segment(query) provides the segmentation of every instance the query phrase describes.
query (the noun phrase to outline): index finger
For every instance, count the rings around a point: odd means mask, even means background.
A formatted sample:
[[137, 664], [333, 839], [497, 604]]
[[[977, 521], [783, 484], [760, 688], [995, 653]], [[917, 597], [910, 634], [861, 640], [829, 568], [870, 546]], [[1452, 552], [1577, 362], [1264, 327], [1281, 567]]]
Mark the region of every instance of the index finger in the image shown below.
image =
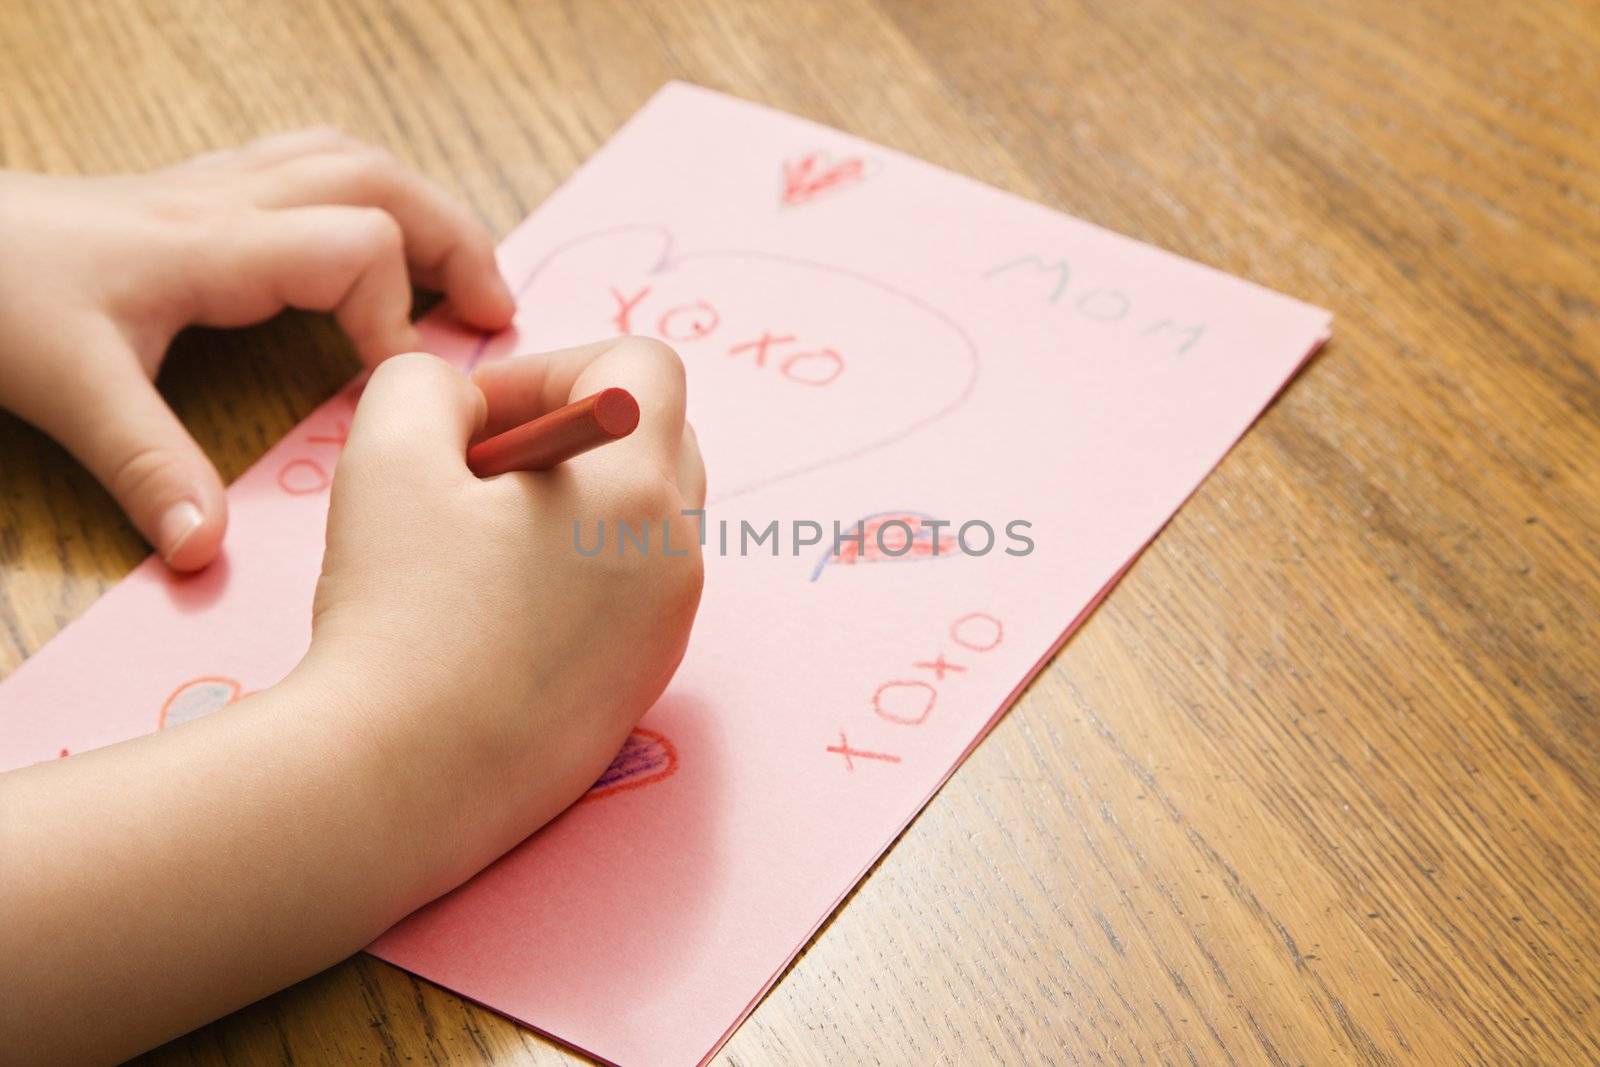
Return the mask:
[[348, 149], [298, 155], [248, 176], [256, 205], [267, 208], [289, 208], [320, 204], [340, 204], [381, 208], [395, 218], [403, 233], [407, 256], [418, 283], [445, 292], [459, 314], [468, 324], [494, 331], [508, 325], [516, 305], [499, 272], [493, 241], [487, 229], [442, 189], [385, 152], [352, 144]]

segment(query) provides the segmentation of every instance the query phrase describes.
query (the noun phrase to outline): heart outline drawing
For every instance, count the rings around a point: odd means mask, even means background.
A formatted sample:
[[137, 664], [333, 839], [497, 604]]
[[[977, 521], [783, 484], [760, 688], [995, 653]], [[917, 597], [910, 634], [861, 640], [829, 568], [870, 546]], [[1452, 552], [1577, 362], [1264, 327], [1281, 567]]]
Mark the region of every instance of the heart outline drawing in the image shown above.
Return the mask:
[[[630, 234], [647, 234], [659, 240], [659, 252], [644, 274], [654, 279], [690, 262], [712, 259], [728, 259], [777, 265], [858, 283], [934, 320], [956, 340], [965, 366], [959, 388], [938, 407], [868, 440], [817, 458], [785, 467], [763, 477], [711, 495], [707, 504], [719, 504], [800, 476], [863, 457], [915, 435], [960, 409], [975, 392], [980, 373], [979, 348], [969, 332], [953, 317], [920, 296], [853, 268], [757, 249], [708, 249], [680, 252], [675, 234], [666, 226], [650, 223], [627, 223], [582, 233], [556, 245], [523, 274], [513, 292], [520, 305], [536, 283], [566, 254], [591, 243]], [[484, 360], [493, 342], [505, 334], [481, 334], [466, 355], [465, 370], [469, 373]]]

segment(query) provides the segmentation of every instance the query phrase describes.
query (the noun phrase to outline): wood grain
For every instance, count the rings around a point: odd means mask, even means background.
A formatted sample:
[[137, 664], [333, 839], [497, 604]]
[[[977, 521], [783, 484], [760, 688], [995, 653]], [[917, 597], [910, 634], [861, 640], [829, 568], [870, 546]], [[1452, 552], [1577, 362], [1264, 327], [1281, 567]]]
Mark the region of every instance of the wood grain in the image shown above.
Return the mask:
[[[502, 233], [529, 211], [666, 78], [681, 77], [819, 119], [1335, 310], [1337, 338], [1270, 410], [814, 942], [728, 1045], [721, 1063], [1592, 1063], [1600, 1060], [1600, 61], [1600, 11], [1593, 2], [1158, 0], [1142, 3], [698, 2], [569, 4], [97, 0], [77, 5], [0, 5], [0, 165], [67, 173], [146, 167], [278, 129], [327, 120], [390, 148], [461, 195]], [[360, 957], [148, 1055], [149, 1064], [566, 1063], [569, 1055], [527, 1031], [378, 962]], [[0, 670], [10, 670], [118, 580], [146, 551], [105, 495], [49, 441], [0, 417]], [[228, 478], [237, 474], [354, 370], [344, 343], [324, 321], [293, 315], [253, 331], [185, 335], [161, 385]]]

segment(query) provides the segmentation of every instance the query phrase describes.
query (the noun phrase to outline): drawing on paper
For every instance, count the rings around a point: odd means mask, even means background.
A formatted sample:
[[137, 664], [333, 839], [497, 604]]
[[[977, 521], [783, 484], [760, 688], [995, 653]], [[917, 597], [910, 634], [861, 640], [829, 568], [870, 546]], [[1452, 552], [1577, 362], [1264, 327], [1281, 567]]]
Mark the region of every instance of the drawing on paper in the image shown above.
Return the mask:
[[782, 162], [782, 205], [795, 206], [806, 203], [825, 193], [838, 190], [863, 180], [867, 174], [867, 163], [858, 156], [834, 161], [823, 152], [813, 151]]
[[240, 681], [222, 676], [203, 676], [183, 683], [165, 700], [158, 717], [158, 730], [188, 722], [219, 710], [243, 696]]
[[630, 734], [612, 763], [579, 802], [591, 801], [620, 792], [653, 784], [672, 776], [678, 770], [678, 756], [674, 745], [661, 733], [637, 726]]
[[816, 582], [827, 568], [835, 566], [851, 566], [864, 563], [889, 563], [950, 558], [960, 554], [960, 547], [955, 537], [947, 532], [940, 538], [940, 526], [932, 515], [910, 511], [888, 511], [866, 516], [854, 523], [841, 528], [836, 546], [831, 530], [824, 534], [824, 550], [812, 572], [811, 581]]
[[719, 503], [809, 473], [868, 456], [924, 431], [960, 408], [971, 397], [980, 371], [977, 346], [961, 323], [923, 297], [853, 268], [755, 249], [685, 248], [668, 228], [650, 224], [628, 224], [585, 233], [555, 246], [517, 280], [518, 329], [480, 337], [465, 357], [466, 367], [519, 352], [576, 346], [608, 333], [653, 336], [675, 346], [688, 367], [690, 408], [702, 449], [718, 471], [710, 503]]
[[[880, 683], [870, 696], [870, 708], [877, 719], [894, 727], [920, 727], [928, 722], [938, 703], [942, 686], [950, 678], [956, 683], [969, 672], [968, 662], [951, 660], [942, 647], [929, 657], [912, 663], [917, 676], [891, 679]], [[961, 615], [948, 626], [948, 637], [959, 649], [980, 654], [991, 652], [1003, 643], [1005, 636], [1004, 623], [997, 617], [982, 610]], [[825, 745], [825, 753], [841, 756], [846, 772], [855, 772], [857, 759], [889, 764], [901, 763], [898, 753], [853, 747], [840, 729], [838, 744]], [[950, 653], [966, 659], [964, 651]]]

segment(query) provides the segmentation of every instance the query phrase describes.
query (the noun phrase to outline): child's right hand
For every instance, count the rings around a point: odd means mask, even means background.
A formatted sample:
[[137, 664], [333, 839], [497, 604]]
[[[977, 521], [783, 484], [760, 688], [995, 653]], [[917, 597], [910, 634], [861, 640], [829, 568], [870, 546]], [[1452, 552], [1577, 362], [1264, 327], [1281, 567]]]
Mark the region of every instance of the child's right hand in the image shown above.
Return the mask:
[[[401, 355], [378, 366], [367, 386], [336, 474], [310, 651], [289, 677], [219, 712], [153, 734], [0, 775], [0, 916], [24, 916], [0, 930], [0, 1062], [117, 1061], [323, 968], [358, 949], [406, 914], [464, 881], [576, 800], [602, 772], [636, 721], [660, 695], [683, 654], [702, 585], [698, 524], [680, 514], [704, 502], [704, 467], [684, 417], [683, 367], [671, 350], [652, 340], [624, 339], [485, 367], [472, 382], [432, 355]], [[464, 464], [468, 441], [608, 386], [626, 386], [641, 403], [635, 433], [545, 472], [476, 479]], [[616, 553], [615, 523], [650, 523], [652, 552]], [[607, 552], [586, 558], [573, 547], [573, 523], [583, 526], [587, 548], [600, 521], [609, 531]], [[674, 556], [659, 551], [662, 525], [670, 527]]]
[[[322, 577], [316, 592], [312, 648], [299, 671], [357, 713], [371, 740], [397, 755], [395, 818], [423, 827], [442, 818], [480, 822], [473, 833], [439, 827], [460, 852], [443, 865], [435, 854], [422, 872], [429, 896], [454, 885], [574, 801], [603, 771], [634, 724], [663, 691], [683, 654], [702, 584], [698, 522], [681, 512], [703, 507], [706, 475], [686, 418], [683, 366], [671, 349], [653, 340], [628, 338], [485, 366], [471, 382], [438, 358], [416, 353], [381, 363], [365, 389], [335, 478]], [[632, 435], [545, 472], [477, 479], [464, 464], [467, 443], [609, 386], [627, 387], [641, 403], [641, 422]], [[649, 528], [649, 552], [618, 552], [617, 523]], [[586, 557], [575, 548], [574, 525], [591, 550], [600, 524], [606, 529], [606, 551]], [[672, 555], [662, 553], [662, 530], [668, 530]]]

